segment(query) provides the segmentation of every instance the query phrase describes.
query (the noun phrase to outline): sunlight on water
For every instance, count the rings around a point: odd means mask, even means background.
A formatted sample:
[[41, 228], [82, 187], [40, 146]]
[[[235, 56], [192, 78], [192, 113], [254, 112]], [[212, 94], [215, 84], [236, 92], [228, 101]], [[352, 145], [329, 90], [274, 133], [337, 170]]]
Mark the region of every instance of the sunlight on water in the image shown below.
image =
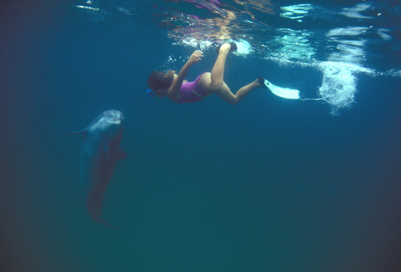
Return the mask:
[[185, 38], [177, 42], [174, 42], [173, 45], [177, 45], [190, 46], [196, 48], [197, 48], [202, 51], [205, 51], [209, 49], [213, 44], [211, 41], [205, 40], [201, 40], [194, 38], [188, 37], [190, 38]]
[[278, 29], [281, 34], [277, 36], [271, 41], [272, 49], [268, 54], [272, 56], [290, 59], [307, 60], [311, 60], [315, 53], [315, 49], [311, 46], [308, 39], [310, 34], [307, 30], [300, 31], [288, 29]]
[[312, 5], [310, 4], [301, 4], [297, 5], [287, 6], [281, 7], [282, 12], [283, 11], [280, 15], [281, 16], [289, 19], [293, 19], [299, 21], [297, 22], [302, 22], [302, 20], [301, 19], [305, 17], [308, 13], [309, 11], [313, 9]]
[[332, 29], [325, 35], [337, 44], [337, 52], [332, 53], [327, 60], [332, 61], [344, 62], [349, 63], [360, 64], [364, 61], [366, 61], [366, 53], [364, 48], [368, 40], [361, 38], [361, 37], [366, 34], [369, 29], [368, 27], [351, 27], [349, 26], [345, 28], [338, 28]]
[[79, 5], [72, 5], [77, 8], [91, 10], [95, 11], [99, 11], [99, 8], [87, 6]]
[[368, 11], [372, 6], [371, 4], [365, 3], [360, 3], [353, 7], [345, 7], [341, 13], [342, 14], [350, 18], [365, 19], [372, 19], [375, 17], [363, 15], [362, 13]]

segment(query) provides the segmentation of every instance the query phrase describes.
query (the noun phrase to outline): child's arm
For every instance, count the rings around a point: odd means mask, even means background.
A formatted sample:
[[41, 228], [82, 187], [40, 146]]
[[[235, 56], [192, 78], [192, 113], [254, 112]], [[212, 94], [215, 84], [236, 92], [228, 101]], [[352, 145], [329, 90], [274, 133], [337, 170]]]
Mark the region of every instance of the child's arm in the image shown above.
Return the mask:
[[192, 54], [187, 62], [180, 71], [178, 75], [171, 86], [168, 91], [168, 96], [174, 100], [179, 99], [180, 92], [179, 91], [188, 72], [192, 65], [200, 61], [203, 56], [202, 52], [197, 50], [193, 53]]

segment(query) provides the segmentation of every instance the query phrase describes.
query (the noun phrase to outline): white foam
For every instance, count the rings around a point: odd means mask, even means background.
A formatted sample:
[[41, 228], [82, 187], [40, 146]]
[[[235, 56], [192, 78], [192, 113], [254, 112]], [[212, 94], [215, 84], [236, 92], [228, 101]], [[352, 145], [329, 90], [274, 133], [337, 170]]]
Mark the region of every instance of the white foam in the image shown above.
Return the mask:
[[212, 42], [210, 41], [199, 41], [198, 44], [199, 42], [199, 46], [201, 51], [205, 51], [210, 48], [210, 47], [212, 44]]
[[246, 41], [241, 39], [242, 40], [236, 41], [237, 49], [234, 53], [236, 55], [240, 56], [244, 56], [244, 57], [249, 54], [253, 52], [252, 46], [251, 46], [249, 42]]
[[195, 48], [199, 48], [201, 51], [205, 51], [210, 48], [210, 47], [213, 43], [211, 41], [205, 40], [200, 40], [195, 38], [189, 37], [187, 37], [177, 42], [173, 43], [173, 45], [177, 45], [190, 46]]
[[326, 102], [332, 106], [331, 115], [338, 115], [338, 109], [351, 107], [355, 100], [355, 93], [357, 92], [356, 85], [357, 80], [353, 73], [351, 66], [342, 63], [332, 62], [322, 62], [318, 65], [323, 73], [323, 79], [321, 87], [319, 89], [319, 94], [322, 99]]

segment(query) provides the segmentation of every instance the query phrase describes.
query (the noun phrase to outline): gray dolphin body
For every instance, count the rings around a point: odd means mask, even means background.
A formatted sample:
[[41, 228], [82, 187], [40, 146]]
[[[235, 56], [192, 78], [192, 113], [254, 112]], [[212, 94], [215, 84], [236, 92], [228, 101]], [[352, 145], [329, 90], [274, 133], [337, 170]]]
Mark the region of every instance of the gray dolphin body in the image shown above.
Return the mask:
[[84, 139], [80, 151], [80, 175], [82, 184], [87, 196], [86, 201], [87, 208], [90, 215], [93, 220], [109, 227], [113, 227], [101, 217], [103, 202], [103, 197], [112, 175], [116, 164], [119, 160], [126, 158], [126, 153], [121, 149], [120, 144], [122, 138], [124, 127], [124, 116], [119, 110], [108, 110], [101, 113], [96, 119], [95, 118], [85, 130], [69, 134], [84, 133]]

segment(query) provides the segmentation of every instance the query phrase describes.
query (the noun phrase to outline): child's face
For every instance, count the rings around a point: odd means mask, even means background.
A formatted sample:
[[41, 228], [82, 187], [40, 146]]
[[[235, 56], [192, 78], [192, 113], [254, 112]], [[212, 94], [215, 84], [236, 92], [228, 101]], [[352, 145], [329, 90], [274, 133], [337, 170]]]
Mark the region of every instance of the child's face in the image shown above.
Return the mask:
[[163, 89], [155, 91], [155, 95], [160, 98], [161, 98], [167, 95], [167, 91], [169, 90], [166, 89]]

